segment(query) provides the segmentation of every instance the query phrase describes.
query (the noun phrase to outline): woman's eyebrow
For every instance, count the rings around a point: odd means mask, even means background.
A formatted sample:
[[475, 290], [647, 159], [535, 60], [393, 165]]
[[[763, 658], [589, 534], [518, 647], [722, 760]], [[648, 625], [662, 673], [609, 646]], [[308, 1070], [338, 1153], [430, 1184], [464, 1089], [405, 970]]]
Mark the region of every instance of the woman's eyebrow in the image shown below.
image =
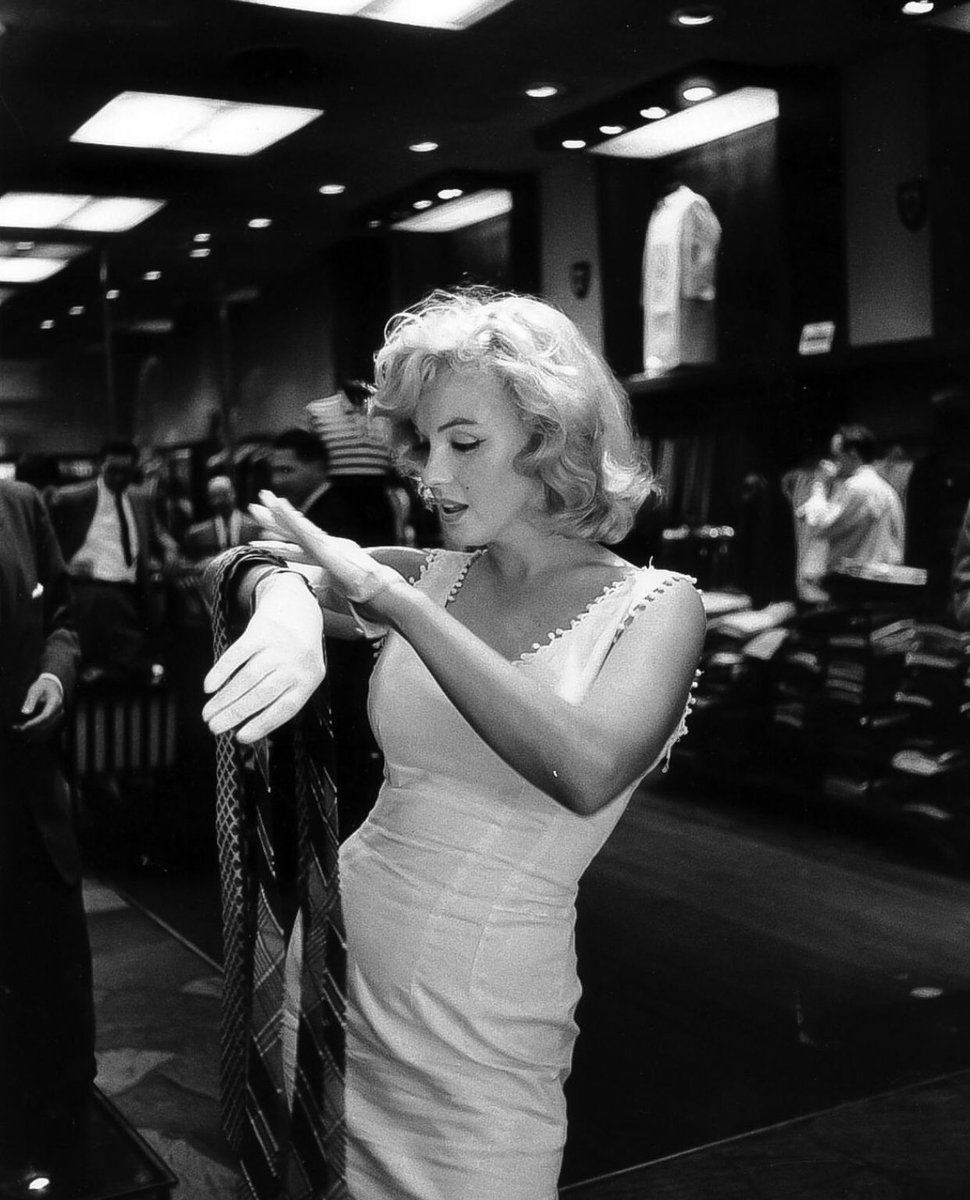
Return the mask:
[[442, 432], [453, 427], [460, 425], [475, 425], [479, 422], [472, 418], [460, 417], [456, 417], [438, 427], [438, 432]]

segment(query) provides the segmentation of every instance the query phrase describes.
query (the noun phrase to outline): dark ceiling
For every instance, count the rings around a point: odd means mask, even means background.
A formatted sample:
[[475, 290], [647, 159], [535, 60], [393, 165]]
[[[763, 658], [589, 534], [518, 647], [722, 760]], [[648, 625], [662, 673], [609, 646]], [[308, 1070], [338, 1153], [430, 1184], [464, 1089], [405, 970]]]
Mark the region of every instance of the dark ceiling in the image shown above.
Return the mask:
[[[170, 313], [218, 270], [230, 290], [302, 269], [330, 244], [364, 228], [363, 215], [421, 179], [453, 172], [530, 172], [554, 162], [554, 152], [537, 150], [536, 131], [543, 125], [692, 63], [713, 60], [772, 69], [842, 62], [919, 33], [926, 20], [903, 17], [897, 0], [720, 0], [721, 19], [709, 26], [683, 29], [669, 23], [674, 0], [516, 0], [465, 32], [431, 30], [356, 18], [331, 17], [228, 0], [0, 0], [0, 191], [52, 191], [162, 197], [167, 207], [131, 232], [107, 238], [110, 283], [122, 290], [128, 320]], [[122, 90], [154, 91], [324, 108], [325, 116], [258, 155], [242, 159], [73, 145], [68, 136], [110, 98]], [[21, 287], [0, 308], [0, 356], [22, 357], [42, 317], [64, 320], [71, 304], [98, 307], [99, 242], [50, 281]], [[540, 80], [563, 84], [563, 94], [547, 102], [526, 98], [522, 89]], [[187, 256], [195, 232], [211, 232], [213, 257], [200, 262]], [[424, 138], [440, 143], [434, 154], [415, 154], [408, 145]], [[38, 239], [27, 230], [0, 229], [0, 240]], [[321, 196], [317, 189], [330, 181], [347, 185], [341, 196]], [[273, 218], [270, 229], [251, 230], [246, 222], [253, 216]], [[140, 280], [148, 268], [164, 272], [159, 284]]]

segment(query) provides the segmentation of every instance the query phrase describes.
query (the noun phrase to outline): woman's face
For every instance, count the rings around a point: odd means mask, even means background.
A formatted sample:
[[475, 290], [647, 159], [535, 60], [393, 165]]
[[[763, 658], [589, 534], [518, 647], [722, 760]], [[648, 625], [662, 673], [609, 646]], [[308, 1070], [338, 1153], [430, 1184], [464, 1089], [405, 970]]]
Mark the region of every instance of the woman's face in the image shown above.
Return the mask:
[[535, 521], [543, 506], [543, 489], [539, 481], [517, 473], [512, 465], [517, 454], [524, 448], [528, 435], [500, 380], [487, 369], [470, 369], [462, 372], [443, 371], [422, 395], [413, 417], [419, 444], [415, 447], [424, 486], [432, 490], [446, 543], [454, 547], [478, 546], [536, 535]]

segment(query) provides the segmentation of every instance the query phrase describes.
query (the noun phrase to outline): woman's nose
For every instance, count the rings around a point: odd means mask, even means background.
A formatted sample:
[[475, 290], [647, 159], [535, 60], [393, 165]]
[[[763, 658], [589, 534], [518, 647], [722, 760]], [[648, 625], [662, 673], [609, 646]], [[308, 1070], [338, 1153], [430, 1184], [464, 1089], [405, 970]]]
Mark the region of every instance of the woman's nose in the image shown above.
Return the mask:
[[451, 475], [448, 456], [446, 447], [432, 447], [429, 451], [428, 457], [422, 474], [425, 485], [429, 487], [440, 486], [450, 481]]

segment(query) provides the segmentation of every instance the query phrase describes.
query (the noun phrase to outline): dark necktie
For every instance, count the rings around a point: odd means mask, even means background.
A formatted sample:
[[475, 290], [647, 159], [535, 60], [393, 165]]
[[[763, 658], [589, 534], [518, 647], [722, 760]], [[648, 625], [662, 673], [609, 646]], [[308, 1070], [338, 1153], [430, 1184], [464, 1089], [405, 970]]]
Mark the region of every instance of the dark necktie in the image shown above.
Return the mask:
[[[224, 959], [221, 1046], [221, 1093], [223, 1130], [239, 1154], [242, 1171], [239, 1200], [348, 1200], [345, 1181], [344, 1065], [345, 945], [338, 893], [336, 803], [332, 766], [333, 744], [322, 688], [298, 716], [269, 739], [269, 766], [261, 765], [228, 734], [217, 738], [217, 832], [222, 884]], [[286, 946], [297, 910], [302, 914], [303, 946], [296, 1073], [292, 1105], [287, 1105], [281, 1055]], [[207, 568], [204, 589], [210, 601], [215, 655], [220, 655], [229, 644], [233, 586], [238, 567], [268, 562], [265, 553], [241, 546], [220, 556]]]
[[126, 565], [130, 567], [133, 563], [133, 556], [131, 546], [130, 530], [122, 499], [122, 494], [118, 492], [113, 492], [114, 501], [119, 523], [122, 549]]

